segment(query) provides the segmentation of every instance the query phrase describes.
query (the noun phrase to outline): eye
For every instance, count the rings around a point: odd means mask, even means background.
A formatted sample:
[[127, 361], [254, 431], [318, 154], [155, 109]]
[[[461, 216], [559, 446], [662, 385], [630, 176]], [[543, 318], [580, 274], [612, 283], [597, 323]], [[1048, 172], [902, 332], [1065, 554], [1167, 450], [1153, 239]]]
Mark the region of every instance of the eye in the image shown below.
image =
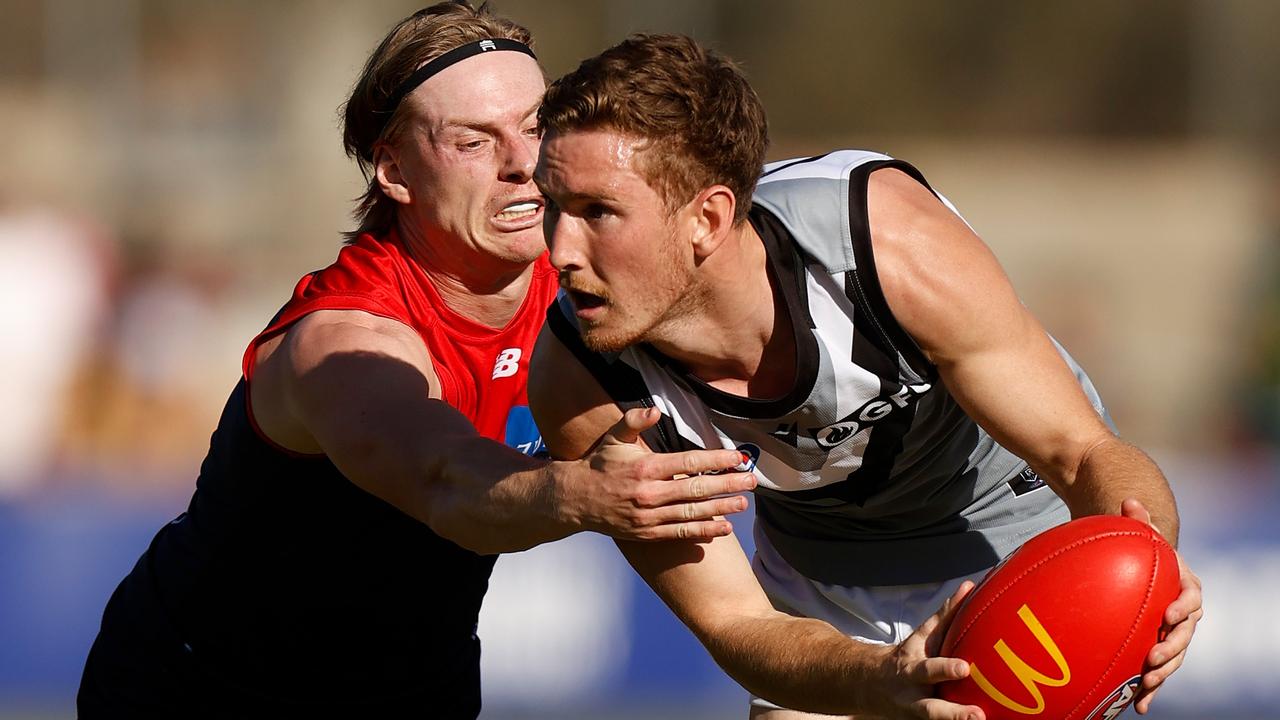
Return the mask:
[[540, 138], [542, 133], [540, 132], [539, 128], [535, 125], [524, 130], [523, 133], [528, 136], [534, 138]]
[[594, 202], [589, 204], [584, 208], [583, 217], [594, 220], [602, 218], [610, 214], [609, 209], [604, 205], [598, 202]]

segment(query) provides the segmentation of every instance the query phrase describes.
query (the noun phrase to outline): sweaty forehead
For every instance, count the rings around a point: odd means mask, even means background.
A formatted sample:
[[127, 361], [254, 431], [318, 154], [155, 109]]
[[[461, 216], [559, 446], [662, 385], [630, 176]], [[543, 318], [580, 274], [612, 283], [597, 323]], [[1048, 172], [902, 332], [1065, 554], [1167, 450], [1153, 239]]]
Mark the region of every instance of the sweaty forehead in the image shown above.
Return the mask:
[[551, 131], [544, 137], [536, 174], [539, 182], [571, 190], [581, 186], [618, 185], [643, 180], [639, 173], [638, 154], [643, 149], [643, 141], [611, 130], [603, 129], [565, 131]]

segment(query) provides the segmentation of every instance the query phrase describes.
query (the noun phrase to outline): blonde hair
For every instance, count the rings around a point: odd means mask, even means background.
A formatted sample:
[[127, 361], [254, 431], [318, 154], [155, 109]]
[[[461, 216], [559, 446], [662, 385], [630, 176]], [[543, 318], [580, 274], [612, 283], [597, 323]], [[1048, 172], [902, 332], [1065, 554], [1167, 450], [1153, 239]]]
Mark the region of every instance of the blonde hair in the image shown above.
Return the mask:
[[368, 187], [352, 213], [359, 223], [356, 230], [344, 233], [349, 241], [365, 233], [384, 234], [394, 227], [397, 203], [384, 195], [374, 174], [374, 149], [379, 141], [394, 141], [406, 127], [408, 111], [392, 106], [399, 86], [421, 66], [457, 47], [480, 40], [506, 38], [532, 47], [532, 35], [526, 28], [489, 12], [487, 3], [475, 9], [466, 1], [438, 3], [417, 12], [398, 23], [386, 36], [370, 56], [348, 99], [341, 108], [344, 146], [347, 155], [357, 161]]

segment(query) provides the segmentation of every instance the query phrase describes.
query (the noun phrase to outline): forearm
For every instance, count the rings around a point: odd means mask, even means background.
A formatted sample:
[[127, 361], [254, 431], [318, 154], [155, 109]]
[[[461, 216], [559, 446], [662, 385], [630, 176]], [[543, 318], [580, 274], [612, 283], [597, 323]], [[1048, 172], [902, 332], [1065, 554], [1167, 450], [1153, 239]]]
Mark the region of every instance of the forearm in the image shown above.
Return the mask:
[[905, 688], [893, 665], [895, 648], [857, 642], [821, 620], [791, 616], [775, 609], [758, 583], [736, 537], [731, 535], [698, 545], [679, 543], [642, 544], [621, 542], [617, 544], [637, 572], [691, 630], [725, 672], [746, 689], [770, 701], [795, 710], [831, 714], [865, 713], [874, 715], [901, 716], [893, 709], [894, 693]]
[[[558, 482], [562, 473], [554, 473], [547, 461], [535, 459], [479, 434], [465, 417], [438, 401], [432, 401], [430, 416], [396, 426], [383, 425], [378, 433], [352, 427], [340, 443], [331, 443], [327, 453], [343, 473], [356, 484], [431, 527], [437, 534], [479, 554], [519, 551], [569, 535], [577, 529], [560, 509]], [[429, 428], [431, 432], [414, 432], [412, 428]]]
[[1171, 544], [1177, 545], [1179, 530], [1179, 519], [1174, 498], [1167, 481], [1152, 459], [1138, 448], [1113, 437], [1099, 442], [1084, 452], [1070, 485], [1062, 494], [1074, 517], [1099, 514], [1118, 514], [1123, 500], [1134, 497], [1142, 502], [1151, 515], [1152, 523]]
[[719, 665], [735, 680], [750, 692], [779, 705], [797, 711], [841, 715], [882, 712], [889, 700], [883, 696], [890, 680], [884, 673], [893, 648], [859, 642], [843, 635], [825, 622], [776, 613], [768, 617], [728, 623], [716, 632], [700, 638]]
[[424, 496], [420, 504], [425, 510], [423, 520], [438, 534], [472, 551], [483, 554], [520, 551], [568, 536], [579, 529], [562, 510], [558, 468], [564, 464], [534, 459], [489, 439], [474, 435], [449, 438], [448, 447], [435, 454], [422, 474], [420, 490]]

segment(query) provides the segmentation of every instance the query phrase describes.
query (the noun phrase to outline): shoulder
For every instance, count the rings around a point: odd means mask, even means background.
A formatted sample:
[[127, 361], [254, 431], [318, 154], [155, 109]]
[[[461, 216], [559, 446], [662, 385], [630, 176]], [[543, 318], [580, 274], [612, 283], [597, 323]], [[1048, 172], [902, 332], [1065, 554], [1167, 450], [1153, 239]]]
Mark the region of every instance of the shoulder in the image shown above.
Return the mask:
[[424, 366], [430, 362], [426, 346], [419, 334], [401, 321], [358, 310], [319, 310], [303, 316], [285, 332], [282, 346], [295, 369], [302, 371], [332, 355], [348, 353], [364, 353], [388, 356], [409, 362], [417, 366]]
[[[433, 394], [438, 390], [433, 368], [425, 346], [413, 330], [396, 321], [359, 311], [343, 310], [319, 310], [305, 314], [279, 334], [265, 340], [256, 349], [256, 367], [249, 386], [251, 415], [262, 432], [275, 443], [295, 452], [320, 453], [324, 451], [311, 434], [302, 407], [314, 406], [313, 398], [334, 394], [334, 383], [353, 387], [372, 378], [360, 377], [371, 359], [391, 360], [414, 369], [427, 380]], [[322, 377], [329, 379], [321, 383], [311, 379]]]
[[897, 321], [935, 363], [939, 352], [947, 354], [964, 328], [975, 326], [998, 307], [1004, 307], [1010, 291], [1008, 280], [991, 250], [956, 212], [917, 179], [897, 169], [888, 168], [873, 173], [868, 183], [867, 210], [871, 241], [875, 257], [875, 270], [884, 296]]
[[761, 185], [791, 180], [815, 180], [819, 179], [838, 180], [846, 179], [854, 168], [869, 163], [893, 161], [892, 157], [875, 151], [856, 149], [842, 149], [832, 151], [822, 155], [785, 159], [766, 164], [760, 181]]
[[867, 207], [870, 218], [874, 222], [873, 236], [901, 232], [919, 227], [964, 225], [963, 221], [935, 195], [933, 191], [918, 178], [897, 167], [879, 167], [869, 175], [867, 183]]
[[303, 313], [321, 309], [345, 309], [366, 310], [385, 315], [406, 316], [405, 287], [413, 282], [412, 260], [395, 237], [379, 238], [369, 235], [362, 235], [353, 242], [342, 247], [333, 263], [304, 277], [299, 283], [290, 302], [290, 308]]

